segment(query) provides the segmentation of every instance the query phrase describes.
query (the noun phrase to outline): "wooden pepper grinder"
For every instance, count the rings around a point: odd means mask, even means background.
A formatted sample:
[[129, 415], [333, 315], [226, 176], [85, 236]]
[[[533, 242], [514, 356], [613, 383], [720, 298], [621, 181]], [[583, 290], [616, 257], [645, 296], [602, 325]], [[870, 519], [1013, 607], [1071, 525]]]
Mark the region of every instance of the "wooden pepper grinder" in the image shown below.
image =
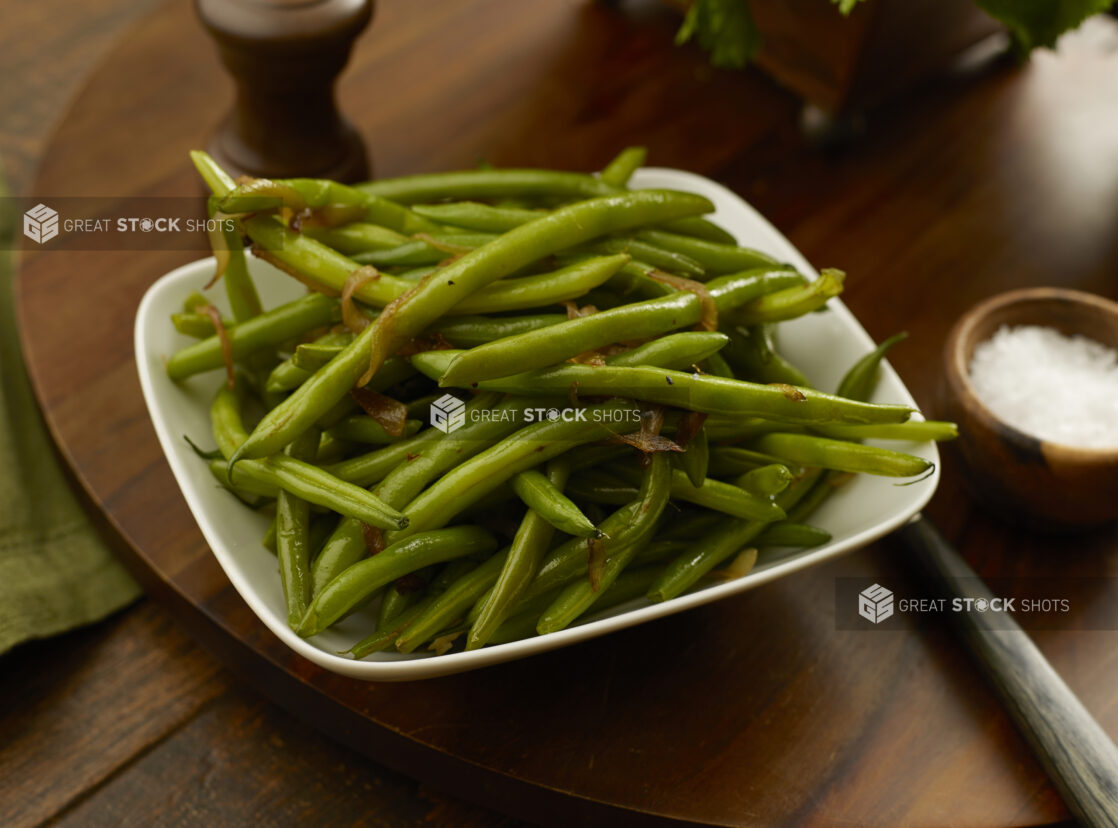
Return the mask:
[[350, 182], [370, 178], [370, 167], [363, 141], [350, 123], [339, 114], [334, 96], [334, 82], [347, 62], [353, 41], [372, 19], [374, 0], [196, 0], [197, 14], [216, 42], [222, 60], [236, 82], [236, 103], [211, 140], [209, 152], [234, 175], [247, 174], [259, 177], [320, 177]]

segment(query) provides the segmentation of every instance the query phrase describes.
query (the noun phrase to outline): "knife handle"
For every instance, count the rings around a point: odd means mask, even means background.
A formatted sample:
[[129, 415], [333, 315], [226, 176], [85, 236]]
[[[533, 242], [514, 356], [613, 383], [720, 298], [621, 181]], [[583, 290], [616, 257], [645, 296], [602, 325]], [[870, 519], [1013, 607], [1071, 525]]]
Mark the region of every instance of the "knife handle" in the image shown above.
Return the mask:
[[[1015, 724], [1026, 738], [1071, 811], [1086, 826], [1118, 826], [1118, 749], [1023, 630], [1007, 615], [998, 615], [998, 629], [991, 624], [991, 614], [973, 611], [953, 613], [951, 618], [992, 685], [999, 691]], [[990, 599], [994, 597], [964, 560], [929, 521], [919, 517], [898, 532], [934, 584], [953, 596]]]

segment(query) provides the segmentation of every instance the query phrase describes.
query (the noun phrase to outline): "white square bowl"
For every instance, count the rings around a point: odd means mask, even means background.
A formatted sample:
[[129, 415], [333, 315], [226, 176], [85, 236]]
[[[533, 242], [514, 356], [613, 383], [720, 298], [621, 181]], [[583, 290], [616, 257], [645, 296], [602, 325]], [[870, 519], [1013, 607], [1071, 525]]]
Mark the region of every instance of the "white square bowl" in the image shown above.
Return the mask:
[[[860, 475], [829, 498], [810, 520], [833, 534], [830, 543], [813, 549], [765, 552], [753, 572], [733, 581], [707, 584], [675, 599], [654, 605], [640, 599], [597, 615], [557, 633], [471, 651], [443, 655], [379, 653], [358, 661], [339, 654], [372, 630], [375, 616], [371, 609], [357, 613], [313, 639], [301, 639], [288, 626], [275, 556], [260, 544], [269, 520], [249, 510], [215, 483], [205, 463], [193, 454], [182, 435], [206, 445], [211, 444], [208, 408], [213, 394], [223, 378], [223, 371], [208, 372], [177, 385], [166, 376], [163, 359], [191, 341], [176, 332], [168, 319], [190, 291], [200, 290], [213, 272], [213, 258], [187, 264], [161, 277], [144, 295], [135, 324], [135, 348], [141, 385], [158, 438], [185, 499], [216, 558], [240, 595], [268, 628], [298, 654], [331, 671], [368, 681], [405, 681], [446, 675], [545, 652], [730, 596], [815, 565], [872, 542], [908, 521], [929, 501], [939, 480], [937, 448], [932, 443], [906, 444], [900, 448], [937, 464], [934, 473], [919, 482], [901, 487], [892, 479]], [[814, 386], [833, 390], [849, 366], [873, 347], [873, 341], [841, 302], [831, 299], [829, 310], [781, 324], [778, 335], [781, 352], [804, 371]], [[818, 276], [801, 254], [763, 217], [731, 191], [702, 176], [673, 169], [645, 168], [636, 173], [633, 186], [685, 190], [706, 196], [716, 205], [714, 220], [744, 243], [794, 265], [810, 278]], [[250, 266], [265, 308], [293, 299], [305, 292], [301, 284], [259, 260], [250, 259]], [[916, 406], [914, 400], [891, 367], [884, 363], [874, 401]], [[221, 289], [213, 291], [215, 304], [227, 311]]]

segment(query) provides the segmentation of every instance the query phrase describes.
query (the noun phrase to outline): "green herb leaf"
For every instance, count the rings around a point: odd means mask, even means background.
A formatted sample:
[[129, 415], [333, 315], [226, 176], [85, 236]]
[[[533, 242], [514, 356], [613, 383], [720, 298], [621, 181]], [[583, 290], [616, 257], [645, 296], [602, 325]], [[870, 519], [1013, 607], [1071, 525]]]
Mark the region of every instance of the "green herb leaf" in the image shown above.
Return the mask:
[[1058, 37], [1066, 31], [1076, 28], [1088, 17], [1107, 10], [1112, 5], [1112, 0], [977, 0], [977, 5], [1007, 26], [1013, 36], [1019, 50], [1026, 53], [1037, 47], [1054, 48]]
[[711, 54], [711, 62], [717, 66], [727, 68], [742, 68], [756, 56], [760, 46], [760, 37], [755, 25], [747, 0], [695, 0], [690, 7], [683, 23], [676, 36], [677, 45], [682, 44], [694, 37], [700, 47]]

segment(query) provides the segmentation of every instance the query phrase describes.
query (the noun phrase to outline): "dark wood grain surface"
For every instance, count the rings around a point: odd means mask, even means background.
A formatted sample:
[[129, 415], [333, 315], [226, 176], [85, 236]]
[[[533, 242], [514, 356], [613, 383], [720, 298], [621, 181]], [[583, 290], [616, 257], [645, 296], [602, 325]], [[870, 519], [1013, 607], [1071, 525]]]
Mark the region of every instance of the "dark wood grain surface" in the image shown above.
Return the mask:
[[[726, 824], [1034, 825], [1065, 819], [1067, 812], [996, 701], [945, 629], [866, 633], [835, 630], [834, 577], [866, 574], [885, 583], [912, 584], [899, 546], [887, 542], [733, 600], [526, 662], [415, 685], [366, 685], [333, 677], [291, 655], [256, 622], [215, 565], [174, 486], [142, 407], [131, 351], [131, 318], [146, 285], [193, 253], [38, 253], [26, 257], [20, 275], [20, 308], [30, 370], [52, 429], [85, 492], [105, 510], [107, 528], [154, 592], [209, 647], [272, 697], [338, 738], [447, 791], [542, 821], [680, 818]], [[999, 63], [943, 78], [872, 118], [865, 139], [841, 154], [819, 155], [798, 136], [796, 102], [758, 74], [713, 72], [697, 54], [669, 46], [675, 19], [657, 3], [625, 3], [618, 9], [564, 1], [442, 0], [422, 5], [383, 2], [340, 87], [342, 106], [365, 134], [380, 174], [470, 166], [483, 157], [495, 163], [594, 169], [624, 143], [645, 142], [655, 163], [692, 169], [723, 181], [754, 203], [819, 266], [841, 266], [851, 275], [846, 300], [875, 339], [905, 327], [913, 336], [893, 361], [921, 405], [935, 410], [942, 342], [955, 316], [981, 297], [1019, 285], [1059, 284], [1116, 296], [1118, 161], [1118, 29], [1101, 21], [1021, 69]], [[229, 89], [185, 2], [176, 2], [142, 24], [94, 75], [54, 135], [35, 184], [37, 193], [170, 195], [197, 192], [184, 152], [202, 143], [229, 103]], [[175, 808], [153, 799], [165, 779], [217, 740], [235, 776], [256, 761], [261, 786], [307, 774], [305, 766], [263, 763], [273, 720], [254, 712], [206, 657], [194, 654], [216, 676], [182, 703], [182, 730], [163, 729], [157, 753], [120, 746], [124, 774], [103, 763], [75, 786], [73, 820], [90, 816], [83, 808]], [[1113, 529], [1075, 538], [1031, 537], [971, 509], [958, 465], [949, 457], [931, 515], [982, 575], [1115, 574], [1118, 543]], [[1036, 632], [1037, 644], [1110, 734], [1118, 733], [1118, 659], [1111, 632]], [[175, 670], [204, 675], [158, 645], [134, 666], [126, 635], [110, 639], [158, 696], [174, 707]], [[225, 778], [207, 792], [250, 811], [257, 786]], [[1091, 607], [1114, 601], [1114, 591], [1101, 581], [1077, 599]], [[324, 749], [304, 730], [295, 730], [307, 756]], [[294, 798], [276, 820], [304, 813]], [[182, 808], [202, 808], [195, 784]], [[50, 693], [22, 701], [49, 710]], [[133, 637], [151, 628], [126, 616]]]

